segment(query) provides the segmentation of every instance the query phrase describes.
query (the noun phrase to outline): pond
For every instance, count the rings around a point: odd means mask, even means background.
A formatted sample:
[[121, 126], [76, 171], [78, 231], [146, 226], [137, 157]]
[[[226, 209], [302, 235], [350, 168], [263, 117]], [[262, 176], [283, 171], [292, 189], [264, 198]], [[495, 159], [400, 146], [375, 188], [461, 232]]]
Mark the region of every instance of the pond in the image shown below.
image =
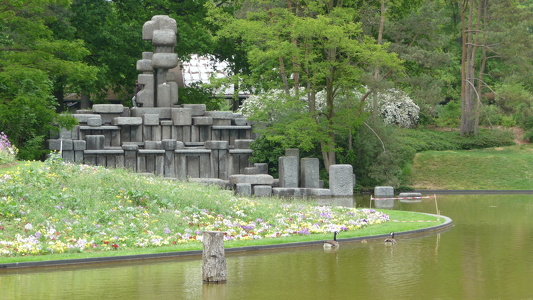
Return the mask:
[[[344, 242], [336, 253], [325, 253], [321, 246], [312, 246], [227, 254], [227, 284], [202, 284], [201, 258], [170, 259], [139, 263], [122, 263], [84, 267], [7, 271], [0, 271], [0, 299], [232, 299], [411, 299], [520, 299], [533, 297], [532, 279], [533, 275], [533, 195], [438, 195], [438, 205], [441, 213], [453, 219], [454, 227], [444, 232], [411, 238], [397, 237], [397, 245], [387, 247], [382, 241]], [[418, 203], [395, 202], [394, 209], [435, 213], [435, 204], [432, 198]], [[368, 199], [356, 199], [357, 207], [368, 206]]]

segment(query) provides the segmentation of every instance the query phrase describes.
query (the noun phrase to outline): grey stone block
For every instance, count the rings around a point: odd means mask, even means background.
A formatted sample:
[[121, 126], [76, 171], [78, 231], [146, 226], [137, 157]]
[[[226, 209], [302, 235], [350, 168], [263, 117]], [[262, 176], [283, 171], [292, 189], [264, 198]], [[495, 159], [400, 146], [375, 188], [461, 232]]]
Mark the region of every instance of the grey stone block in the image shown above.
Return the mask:
[[[72, 116], [77, 119], [78, 122], [81, 123], [87, 123], [89, 119], [100, 115], [92, 114], [73, 114]], [[100, 117], [101, 119], [101, 116]]]
[[258, 174], [257, 169], [256, 167], [247, 167], [245, 168], [244, 169], [244, 170], [243, 174], [250, 175]]
[[139, 149], [139, 145], [136, 143], [123, 143], [122, 148], [123, 150], [128, 151], [137, 151]]
[[237, 195], [246, 196], [251, 196], [252, 194], [252, 185], [249, 183], [239, 183], [237, 184], [236, 185], [235, 192]]
[[49, 149], [51, 150], [62, 151], [73, 150], [73, 140], [69, 139], [53, 139], [49, 140]]
[[348, 164], [342, 164], [338, 165], [334, 165], [330, 166], [329, 175], [329, 183], [332, 196], [348, 196], [353, 195], [354, 182], [353, 177], [353, 167]]
[[146, 141], [144, 142], [145, 146], [145, 149], [162, 149], [162, 142], [160, 141]]
[[201, 116], [205, 115], [206, 111], [206, 105], [204, 104], [183, 104], [182, 107], [191, 109], [192, 116]]
[[151, 60], [147, 59], [141, 59], [136, 62], [136, 69], [140, 72], [151, 72], [153, 71], [152, 62]]
[[160, 107], [172, 107], [174, 103], [173, 99], [171, 97], [171, 86], [165, 82], [166, 83], [160, 84], [158, 85], [157, 90], [157, 106]]
[[374, 197], [394, 197], [394, 188], [391, 186], [376, 186], [374, 189]]
[[241, 126], [243, 126], [250, 125], [247, 119], [248, 118], [235, 118], [234, 121], [234, 125]]
[[272, 194], [273, 196], [284, 197], [304, 197], [305, 195], [305, 189], [297, 188], [288, 188], [280, 187], [276, 187], [272, 189]]
[[235, 145], [235, 149], [250, 149], [250, 146], [253, 141], [252, 139], [236, 139], [235, 142], [234, 147]]
[[171, 119], [172, 113], [171, 113], [173, 108], [169, 107], [135, 107], [130, 110], [130, 116], [133, 117], [141, 117], [146, 114], [158, 114], [160, 119]]
[[212, 118], [219, 119], [232, 119], [233, 117], [233, 112], [229, 111], [208, 111], [204, 114], [207, 116], [214, 117]]
[[144, 114], [142, 117], [144, 125], [157, 126], [159, 125], [159, 115], [157, 114]]
[[169, 69], [176, 67], [178, 64], [178, 58], [177, 54], [173, 53], [154, 53], [152, 57], [152, 65], [154, 68]]
[[279, 173], [280, 187], [291, 188], [297, 188], [299, 185], [299, 166], [298, 157], [294, 156], [284, 156], [279, 158], [279, 165], [278, 163]]
[[102, 125], [102, 119], [100, 115], [94, 115], [93, 117], [89, 117], [87, 120], [87, 125], [93, 127], [103, 126]]
[[86, 141], [84, 140], [74, 140], [73, 143], [73, 147], [75, 151], [84, 150], [86, 150]]
[[182, 125], [192, 125], [192, 110], [189, 108], [172, 108], [172, 119], [173, 123], [177, 126]]
[[173, 30], [167, 29], [163, 29], [165, 30], [154, 30], [152, 38], [152, 44], [155, 46], [165, 46], [169, 45], [172, 46], [176, 44], [176, 34]]
[[193, 125], [198, 125], [202, 126], [213, 125], [213, 118], [211, 117], [193, 117]]
[[204, 144], [207, 149], [228, 149], [229, 147], [229, 142], [227, 141], [220, 141], [208, 140], [210, 141], [206, 141]]
[[62, 127], [59, 133], [59, 138], [62, 139], [71, 139], [73, 138], [73, 134], [72, 130], [68, 130]]
[[319, 180], [320, 182], [319, 173], [319, 158], [301, 158], [301, 186], [305, 188], [320, 188]]
[[119, 126], [137, 126], [142, 125], [142, 117], [114, 117], [112, 121], [112, 125]]
[[231, 184], [245, 183], [257, 185], [272, 185], [274, 181], [274, 179], [271, 175], [263, 174], [250, 175], [238, 174], [234, 174], [236, 175], [231, 175], [229, 176], [229, 180]]
[[170, 151], [171, 150], [175, 150], [177, 147], [177, 141], [169, 139], [165, 139], [161, 141], [162, 145], [162, 149]]
[[62, 157], [66, 163], [67, 162], [73, 163], [75, 160], [74, 151], [71, 150], [67, 150], [62, 152]]
[[257, 197], [270, 197], [272, 194], [272, 186], [266, 185], [257, 185], [253, 186], [253, 195]]
[[309, 196], [318, 197], [328, 197], [332, 196], [331, 190], [330, 189], [316, 188], [312, 188], [308, 189], [307, 193]]
[[122, 114], [124, 111], [124, 106], [121, 104], [94, 104], [92, 108], [95, 113], [101, 113], [105, 114], [110, 113], [115, 113]]
[[268, 174], [268, 164], [266, 163], [254, 163], [254, 166], [257, 170], [258, 174]]
[[87, 135], [86, 138], [87, 146], [87, 150], [103, 150], [104, 148], [105, 136], [103, 135]]
[[285, 156], [294, 156], [299, 157], [299, 149], [297, 148], [287, 148], [289, 149], [285, 149]]

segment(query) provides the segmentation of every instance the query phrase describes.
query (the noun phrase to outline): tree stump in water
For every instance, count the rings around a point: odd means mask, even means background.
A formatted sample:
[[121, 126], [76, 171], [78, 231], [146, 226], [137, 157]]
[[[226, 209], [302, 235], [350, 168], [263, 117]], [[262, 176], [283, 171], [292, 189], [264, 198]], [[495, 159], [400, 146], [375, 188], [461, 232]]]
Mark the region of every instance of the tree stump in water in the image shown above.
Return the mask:
[[224, 235], [222, 232], [214, 231], [205, 231], [203, 234], [203, 252], [202, 256], [203, 260], [202, 272], [203, 276], [203, 281], [209, 283], [209, 282], [220, 283], [226, 281], [226, 264], [224, 248], [224, 240], [223, 242]]

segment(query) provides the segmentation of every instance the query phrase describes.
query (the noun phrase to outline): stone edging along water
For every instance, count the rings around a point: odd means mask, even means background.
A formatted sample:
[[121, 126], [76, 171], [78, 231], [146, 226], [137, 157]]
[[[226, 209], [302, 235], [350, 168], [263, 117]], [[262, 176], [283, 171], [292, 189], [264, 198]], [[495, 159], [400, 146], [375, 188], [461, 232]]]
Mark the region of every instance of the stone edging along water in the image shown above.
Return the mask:
[[[128, 262], [134, 262], [144, 260], [153, 260], [177, 257], [193, 257], [202, 255], [202, 250], [196, 250], [192, 251], [171, 252], [163, 253], [103, 257], [58, 260], [27, 262], [0, 264], [0, 270], [28, 268], [57, 267], [105, 263]], [[236, 253], [240, 252], [297, 247], [316, 245], [320, 245], [324, 242], [320, 240], [312, 241], [269, 245], [248, 246], [225, 249], [225, 253]], [[403, 232], [395, 232], [395, 237], [414, 237], [426, 235], [447, 230], [451, 228], [453, 223], [451, 218], [442, 215], [426, 214], [445, 219], [444, 223], [435, 226]], [[389, 234], [378, 235], [339, 239], [338, 242], [354, 242], [366, 240], [370, 241], [378, 239], [382, 239], [389, 236]]]

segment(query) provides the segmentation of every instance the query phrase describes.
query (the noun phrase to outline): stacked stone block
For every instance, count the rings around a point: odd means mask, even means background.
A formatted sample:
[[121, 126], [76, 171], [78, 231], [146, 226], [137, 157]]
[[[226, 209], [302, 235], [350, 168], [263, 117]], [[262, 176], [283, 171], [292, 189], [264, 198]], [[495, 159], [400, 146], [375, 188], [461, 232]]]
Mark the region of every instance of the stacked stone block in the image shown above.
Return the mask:
[[[49, 141], [49, 149], [61, 151], [64, 159], [68, 161], [108, 167], [125, 167], [140, 173], [151, 173], [162, 176], [182, 179], [195, 178], [215, 178], [228, 180], [230, 175], [243, 173], [246, 168], [251, 167], [248, 160], [253, 151], [250, 149], [251, 139], [238, 139], [238, 137], [251, 137], [251, 125], [243, 125], [242, 116], [228, 112], [207, 112], [204, 104], [178, 106], [163, 108], [126, 108], [122, 105], [100, 104], [92, 111], [85, 110], [73, 115], [80, 123], [72, 130], [63, 130]], [[218, 135], [212, 133], [221, 131], [215, 128], [215, 119], [224, 120], [224, 131], [228, 134]]]

